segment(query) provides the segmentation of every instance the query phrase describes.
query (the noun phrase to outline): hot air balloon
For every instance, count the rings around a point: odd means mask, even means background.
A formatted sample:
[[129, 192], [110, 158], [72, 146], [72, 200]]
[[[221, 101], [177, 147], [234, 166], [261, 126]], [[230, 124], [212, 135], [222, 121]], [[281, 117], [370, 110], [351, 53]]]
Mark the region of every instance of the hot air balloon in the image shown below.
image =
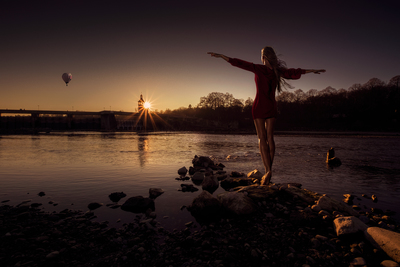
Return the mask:
[[67, 87], [69, 82], [70, 82], [72, 78], [72, 74], [70, 73], [64, 73], [62, 76], [62, 78], [66, 84]]

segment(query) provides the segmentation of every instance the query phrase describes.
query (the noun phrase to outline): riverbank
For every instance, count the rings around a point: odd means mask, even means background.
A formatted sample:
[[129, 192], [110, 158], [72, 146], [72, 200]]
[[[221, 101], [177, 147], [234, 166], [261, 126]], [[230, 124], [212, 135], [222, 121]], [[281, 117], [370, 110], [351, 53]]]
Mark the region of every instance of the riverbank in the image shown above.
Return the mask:
[[[357, 262], [361, 265], [377, 266], [386, 260], [392, 260], [384, 252], [373, 247], [365, 238], [363, 234], [357, 233], [337, 237], [333, 221], [337, 216], [346, 216], [345, 212], [319, 210], [297, 194], [288, 193], [290, 185], [252, 186], [269, 193], [260, 198], [260, 194], [252, 194], [249, 188], [240, 188], [255, 202], [257, 209], [253, 214], [239, 216], [227, 215], [197, 226], [193, 221], [188, 221], [184, 230], [166, 231], [153, 215], [137, 214], [135, 220], [118, 229], [108, 227], [108, 222], [95, 222], [96, 210], [88, 212], [65, 210], [59, 212], [47, 213], [37, 208], [38, 204], [23, 203], [14, 207], [3, 203], [0, 207], [0, 220], [2, 226], [0, 232], [0, 261], [3, 266], [218, 266], [349, 266]], [[399, 231], [399, 224], [390, 218], [390, 213], [371, 208], [370, 212], [360, 212], [368, 226], [390, 227], [392, 231]], [[313, 194], [307, 193], [308, 197]]]

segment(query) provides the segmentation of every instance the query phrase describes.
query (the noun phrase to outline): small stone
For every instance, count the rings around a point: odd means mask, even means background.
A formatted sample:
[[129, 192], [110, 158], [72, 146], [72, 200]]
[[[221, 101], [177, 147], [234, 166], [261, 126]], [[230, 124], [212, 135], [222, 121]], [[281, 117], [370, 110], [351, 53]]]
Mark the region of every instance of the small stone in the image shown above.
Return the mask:
[[365, 259], [361, 257], [358, 257], [354, 259], [353, 260], [350, 264], [352, 265], [350, 266], [362, 266], [366, 265], [366, 263]]
[[51, 259], [51, 258], [55, 258], [55, 257], [59, 256], [59, 251], [54, 251], [52, 252], [47, 255], [46, 254], [46, 258]]

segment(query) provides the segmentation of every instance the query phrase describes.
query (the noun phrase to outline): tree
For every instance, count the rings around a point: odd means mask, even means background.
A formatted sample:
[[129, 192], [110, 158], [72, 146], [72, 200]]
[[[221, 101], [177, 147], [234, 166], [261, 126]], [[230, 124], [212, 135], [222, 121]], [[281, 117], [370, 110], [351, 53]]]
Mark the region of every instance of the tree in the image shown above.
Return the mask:
[[385, 83], [381, 80], [377, 78], [373, 78], [368, 81], [368, 82], [363, 85], [364, 88], [372, 89], [373, 88], [381, 87], [385, 86]]
[[389, 86], [393, 86], [397, 88], [399, 88], [400, 82], [400, 75], [398, 75], [394, 77], [390, 79], [390, 80], [388, 84]]

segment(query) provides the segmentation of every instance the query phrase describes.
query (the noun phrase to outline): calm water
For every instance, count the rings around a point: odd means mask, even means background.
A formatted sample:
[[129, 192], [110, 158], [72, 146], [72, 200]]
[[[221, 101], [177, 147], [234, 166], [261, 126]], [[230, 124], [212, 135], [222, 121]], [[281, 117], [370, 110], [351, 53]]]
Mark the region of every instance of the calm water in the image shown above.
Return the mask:
[[[111, 193], [123, 191], [128, 196], [121, 200], [120, 204], [130, 197], [141, 195], [147, 198], [149, 189], [153, 187], [161, 188], [166, 192], [155, 200], [157, 219], [166, 229], [183, 228], [185, 223], [194, 220], [186, 209], [180, 210], [181, 206], [188, 205], [201, 190], [195, 193], [177, 191], [182, 182], [175, 180], [179, 168], [185, 166], [189, 168], [194, 155], [211, 156], [226, 166], [225, 170], [229, 172], [234, 170], [247, 173], [255, 169], [264, 170], [258, 154], [258, 143], [255, 135], [220, 135], [185, 133], [160, 133], [140, 134], [132, 133], [108, 134], [88, 132], [86, 133], [68, 133], [28, 136], [22, 135], [0, 136], [0, 201], [10, 200], [7, 204], [15, 205], [27, 199], [44, 204], [42, 208], [48, 211], [59, 211], [65, 208], [87, 210], [87, 205], [91, 202], [112, 203], [107, 196]], [[374, 203], [370, 200], [354, 201], [362, 205], [397, 211], [396, 219], [400, 218], [399, 194], [400, 190], [400, 137], [386, 136], [365, 136], [361, 135], [347, 136], [277, 135], [276, 141], [273, 183], [291, 182], [301, 183], [305, 188], [340, 199], [344, 193], [378, 195], [379, 203]], [[100, 221], [108, 220], [111, 226], [118, 227], [134, 218], [136, 214], [112, 209], [104, 206], [94, 211]], [[330, 170], [325, 165], [326, 153], [330, 147], [334, 147], [337, 155], [342, 161], [342, 166]], [[43, 198], [36, 195], [43, 190], [46, 194]], [[49, 201], [57, 202], [58, 206], [50, 205]], [[224, 191], [220, 187], [214, 194]]]

